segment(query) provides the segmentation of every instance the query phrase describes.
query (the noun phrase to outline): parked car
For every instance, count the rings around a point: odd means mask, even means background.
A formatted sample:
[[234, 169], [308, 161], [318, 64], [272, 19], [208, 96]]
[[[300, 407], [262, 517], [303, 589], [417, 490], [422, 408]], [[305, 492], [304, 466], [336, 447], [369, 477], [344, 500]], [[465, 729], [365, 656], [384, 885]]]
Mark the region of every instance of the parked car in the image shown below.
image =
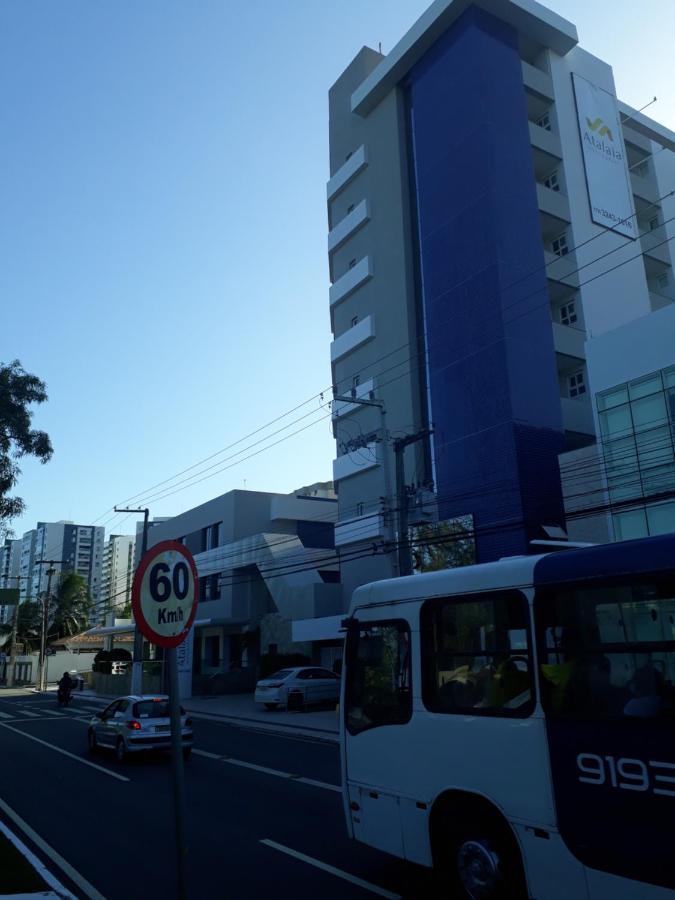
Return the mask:
[[281, 670], [257, 683], [255, 691], [255, 701], [264, 705], [270, 711], [284, 705], [287, 709], [300, 708], [313, 704], [328, 703], [337, 703], [340, 695], [340, 677], [328, 669], [317, 667], [296, 667]]
[[[88, 747], [92, 754], [100, 748], [114, 749], [118, 762], [123, 762], [130, 753], [151, 750], [170, 750], [171, 744], [169, 702], [167, 695], [148, 695], [119, 697], [102, 711], [93, 716], [88, 727]], [[186, 717], [185, 711], [181, 707], [181, 716], [183, 755], [186, 760], [190, 757], [193, 741], [192, 720]]]

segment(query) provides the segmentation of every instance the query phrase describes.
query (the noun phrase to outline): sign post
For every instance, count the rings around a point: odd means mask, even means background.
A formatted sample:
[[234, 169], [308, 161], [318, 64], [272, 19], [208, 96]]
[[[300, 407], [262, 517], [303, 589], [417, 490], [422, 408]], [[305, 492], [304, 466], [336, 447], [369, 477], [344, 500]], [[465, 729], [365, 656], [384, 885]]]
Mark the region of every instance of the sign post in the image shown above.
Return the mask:
[[177, 894], [178, 900], [187, 900], [185, 863], [187, 850], [185, 838], [185, 796], [179, 683], [178, 679], [177, 648], [186, 639], [195, 618], [198, 599], [198, 579], [196, 567], [191, 553], [178, 541], [163, 541], [145, 553], [135, 574], [132, 590], [132, 607], [137, 627], [150, 642], [165, 648], [168, 670], [175, 819]]

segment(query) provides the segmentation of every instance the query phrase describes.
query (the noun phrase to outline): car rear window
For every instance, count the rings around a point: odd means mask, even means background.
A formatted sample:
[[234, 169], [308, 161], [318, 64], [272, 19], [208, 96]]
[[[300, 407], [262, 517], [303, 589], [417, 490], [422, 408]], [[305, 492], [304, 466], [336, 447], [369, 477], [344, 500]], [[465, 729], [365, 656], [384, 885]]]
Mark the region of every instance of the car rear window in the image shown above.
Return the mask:
[[288, 669], [286, 670], [281, 670], [268, 677], [267, 681], [268, 680], [282, 680], [286, 678], [292, 674], [292, 670]]
[[[170, 718], [170, 710], [168, 700], [146, 700], [137, 702], [134, 707], [133, 714], [135, 718]], [[185, 715], [185, 710], [181, 707], [181, 715]]]

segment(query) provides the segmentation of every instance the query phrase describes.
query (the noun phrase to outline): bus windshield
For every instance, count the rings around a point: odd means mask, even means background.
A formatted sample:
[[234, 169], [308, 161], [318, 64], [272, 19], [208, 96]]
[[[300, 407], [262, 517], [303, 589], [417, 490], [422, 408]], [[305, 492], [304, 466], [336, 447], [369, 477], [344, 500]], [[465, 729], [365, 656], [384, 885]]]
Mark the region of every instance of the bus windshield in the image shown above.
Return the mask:
[[542, 699], [548, 714], [553, 716], [610, 717], [674, 720], [675, 699], [675, 586], [671, 582], [638, 581], [612, 585], [560, 586], [543, 592], [538, 596], [537, 609], [540, 652]]

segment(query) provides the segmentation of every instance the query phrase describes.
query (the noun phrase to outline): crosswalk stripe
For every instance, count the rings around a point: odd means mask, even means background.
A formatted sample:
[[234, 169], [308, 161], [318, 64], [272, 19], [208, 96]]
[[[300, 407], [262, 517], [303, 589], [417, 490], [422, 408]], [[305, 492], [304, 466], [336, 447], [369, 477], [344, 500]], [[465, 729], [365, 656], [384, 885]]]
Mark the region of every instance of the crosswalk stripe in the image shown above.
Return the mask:
[[21, 715], [30, 717], [35, 718], [39, 718], [40, 714], [31, 711], [25, 710], [24, 711], [23, 709], [18, 711]]
[[53, 710], [44, 710], [43, 712], [49, 715], [57, 716], [61, 716], [65, 715], [65, 713], [61, 711]]
[[0, 718], [5, 719], [9, 719], [14, 718], [11, 714], [3, 713], [5, 712], [0, 712]]

